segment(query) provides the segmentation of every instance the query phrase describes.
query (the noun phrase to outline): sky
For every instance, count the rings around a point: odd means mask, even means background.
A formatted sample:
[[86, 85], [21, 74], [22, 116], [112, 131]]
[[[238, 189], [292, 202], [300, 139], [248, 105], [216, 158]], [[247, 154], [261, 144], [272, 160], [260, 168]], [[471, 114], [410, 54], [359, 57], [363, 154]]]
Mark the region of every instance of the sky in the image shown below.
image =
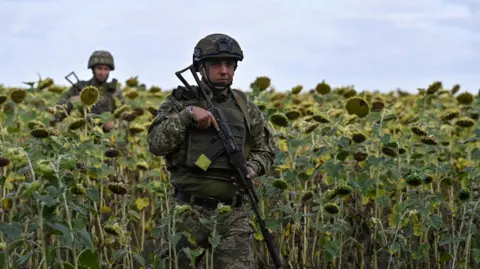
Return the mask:
[[[126, 0], [78, 1], [56, 0], [0, 0], [0, 82], [8, 86], [24, 86], [23, 81], [36, 81], [39, 75], [53, 78], [58, 84], [69, 85], [64, 77], [73, 70], [83, 80], [91, 78], [91, 71], [87, 69], [88, 56], [95, 50], [109, 50], [115, 57], [116, 70], [109, 76], [123, 82], [131, 76], [137, 76], [141, 83], [169, 89], [181, 84], [174, 73], [190, 64], [194, 47], [198, 40], [211, 33], [225, 33], [236, 39], [242, 47], [245, 57], [235, 73], [234, 87], [246, 90], [257, 76], [270, 76], [274, 88], [280, 91], [290, 89], [299, 84], [309, 90], [323, 80], [333, 86], [353, 85], [357, 90], [378, 90], [384, 92], [399, 88], [405, 91], [417, 92], [417, 88], [424, 88], [439, 79], [447, 89], [458, 83], [462, 89], [476, 94], [480, 86], [480, 0], [402, 0], [361, 0], [311, 1], [304, 0], [220, 1], [215, 0], [191, 1]], [[188, 82], [193, 82], [191, 75], [187, 75]]]

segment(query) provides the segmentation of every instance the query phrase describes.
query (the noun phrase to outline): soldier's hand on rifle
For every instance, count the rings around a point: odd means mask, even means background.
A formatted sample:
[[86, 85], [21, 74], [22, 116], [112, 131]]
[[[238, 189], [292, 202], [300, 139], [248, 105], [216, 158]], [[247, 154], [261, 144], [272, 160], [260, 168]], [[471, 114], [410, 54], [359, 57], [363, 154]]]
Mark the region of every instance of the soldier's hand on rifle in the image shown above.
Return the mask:
[[[259, 187], [259, 182], [255, 180], [256, 174], [256, 172], [249, 166], [247, 166], [248, 174], [247, 173], [247, 178], [250, 179], [255, 187]], [[232, 180], [235, 181], [236, 179], [235, 177], [231, 177]], [[235, 185], [237, 185], [234, 181], [233, 183]]]
[[214, 117], [209, 111], [204, 109], [200, 107], [193, 106], [192, 117], [196, 123], [197, 130], [198, 129], [204, 130], [208, 128], [212, 125], [216, 130], [220, 130], [217, 122]]

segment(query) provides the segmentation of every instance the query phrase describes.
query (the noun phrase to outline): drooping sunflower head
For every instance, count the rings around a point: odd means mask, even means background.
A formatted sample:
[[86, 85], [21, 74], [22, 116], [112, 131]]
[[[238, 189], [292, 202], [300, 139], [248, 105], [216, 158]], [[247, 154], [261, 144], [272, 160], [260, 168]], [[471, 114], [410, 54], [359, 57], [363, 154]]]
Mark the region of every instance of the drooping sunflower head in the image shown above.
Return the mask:
[[463, 105], [468, 105], [472, 104], [473, 100], [474, 99], [472, 94], [468, 92], [464, 92], [460, 94], [456, 97], [457, 102]]
[[330, 93], [331, 92], [331, 88], [329, 84], [327, 84], [324, 80], [320, 83], [318, 83], [315, 89], [316, 92], [322, 95], [326, 95]]
[[351, 137], [354, 142], [358, 144], [359, 144], [363, 142], [367, 139], [365, 135], [363, 133], [359, 132], [354, 132], [356, 133], [353, 133]]
[[139, 85], [138, 77], [130, 77], [130, 78], [126, 80], [126, 85], [129, 87], [135, 87]]
[[17, 104], [22, 102], [26, 97], [27, 96], [27, 92], [23, 89], [15, 89], [10, 93], [11, 100]]
[[251, 84], [252, 88], [254, 87], [258, 87], [259, 90], [263, 92], [264, 91], [270, 86], [271, 80], [269, 77], [265, 76], [259, 76], [261, 77], [257, 77], [253, 83]]
[[356, 96], [351, 98], [347, 101], [347, 102], [345, 107], [349, 114], [353, 114], [359, 117], [360, 118], [366, 117], [369, 113], [370, 109], [368, 104], [363, 98]]
[[0, 105], [4, 103], [7, 99], [7, 96], [3, 95], [0, 95]]
[[294, 87], [293, 87], [291, 91], [292, 93], [292, 94], [296, 95], [300, 93], [302, 91], [303, 87], [302, 85], [298, 85]]
[[301, 117], [301, 111], [295, 108], [290, 108], [285, 111], [285, 113], [286, 117], [290, 120], [293, 121]]
[[91, 106], [95, 104], [99, 98], [99, 91], [97, 87], [90, 85], [85, 87], [84, 87], [80, 94], [80, 99], [83, 104], [87, 106]]
[[472, 127], [475, 123], [475, 121], [468, 117], [462, 117], [458, 119], [455, 122], [456, 125], [462, 128], [468, 128]]
[[434, 94], [442, 88], [442, 82], [438, 81], [436, 81], [430, 85], [429, 86], [426, 91], [427, 94], [432, 95]]
[[270, 116], [270, 122], [275, 125], [278, 126], [283, 127], [287, 127], [288, 125], [288, 118], [282, 113], [275, 113]]

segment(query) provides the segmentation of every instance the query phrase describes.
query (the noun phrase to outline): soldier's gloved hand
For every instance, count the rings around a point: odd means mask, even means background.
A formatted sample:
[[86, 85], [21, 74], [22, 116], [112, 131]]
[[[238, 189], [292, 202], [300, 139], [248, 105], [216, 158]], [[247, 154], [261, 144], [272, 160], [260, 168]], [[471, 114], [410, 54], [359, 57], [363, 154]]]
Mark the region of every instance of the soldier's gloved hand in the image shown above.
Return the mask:
[[[213, 116], [209, 111], [204, 109], [200, 107], [192, 106], [193, 111], [191, 111], [191, 112], [193, 120], [196, 122], [196, 128], [202, 130], [204, 130], [208, 128], [212, 125], [217, 130], [219, 130], [218, 124]], [[186, 108], [189, 109], [191, 108]]]

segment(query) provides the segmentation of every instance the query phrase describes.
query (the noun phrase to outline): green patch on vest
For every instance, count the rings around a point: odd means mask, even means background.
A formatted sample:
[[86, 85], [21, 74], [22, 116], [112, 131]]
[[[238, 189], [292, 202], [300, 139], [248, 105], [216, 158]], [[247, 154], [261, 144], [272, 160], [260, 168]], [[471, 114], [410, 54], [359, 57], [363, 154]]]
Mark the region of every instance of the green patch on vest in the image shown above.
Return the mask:
[[202, 154], [198, 157], [198, 158], [194, 165], [196, 165], [203, 170], [206, 171], [208, 170], [208, 168], [212, 162], [211, 161], [206, 155]]

